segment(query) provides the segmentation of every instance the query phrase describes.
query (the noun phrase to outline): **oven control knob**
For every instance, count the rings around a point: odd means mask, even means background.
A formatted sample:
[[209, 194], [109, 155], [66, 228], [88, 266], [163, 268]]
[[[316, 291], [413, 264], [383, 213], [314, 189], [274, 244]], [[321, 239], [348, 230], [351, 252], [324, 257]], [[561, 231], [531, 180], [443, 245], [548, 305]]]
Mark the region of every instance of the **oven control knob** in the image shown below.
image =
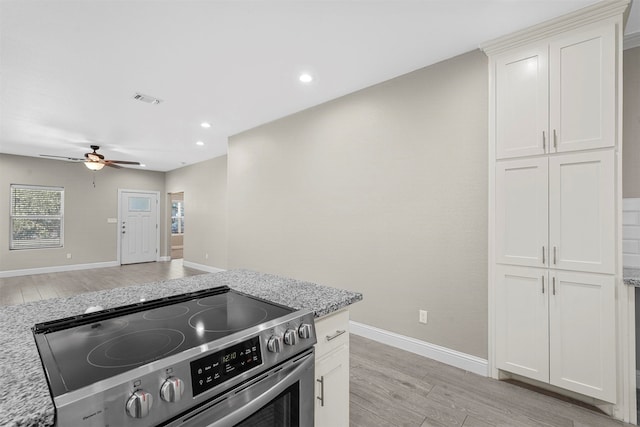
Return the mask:
[[176, 402], [180, 401], [182, 396], [184, 392], [184, 385], [183, 381], [178, 378], [174, 377], [169, 377], [162, 385], [160, 391], [160, 395], [162, 399], [167, 402]]
[[126, 411], [128, 415], [134, 418], [142, 418], [148, 415], [152, 406], [153, 402], [153, 398], [151, 394], [143, 390], [136, 390], [128, 400], [126, 404]]
[[283, 342], [283, 338], [280, 336], [275, 335], [270, 337], [267, 343], [267, 349], [271, 352], [278, 353], [282, 350]]
[[292, 329], [288, 329], [284, 334], [284, 343], [288, 345], [293, 346], [297, 344], [298, 339], [298, 335], [296, 330]]
[[307, 324], [301, 324], [298, 329], [299, 338], [308, 339], [311, 337], [311, 325]]

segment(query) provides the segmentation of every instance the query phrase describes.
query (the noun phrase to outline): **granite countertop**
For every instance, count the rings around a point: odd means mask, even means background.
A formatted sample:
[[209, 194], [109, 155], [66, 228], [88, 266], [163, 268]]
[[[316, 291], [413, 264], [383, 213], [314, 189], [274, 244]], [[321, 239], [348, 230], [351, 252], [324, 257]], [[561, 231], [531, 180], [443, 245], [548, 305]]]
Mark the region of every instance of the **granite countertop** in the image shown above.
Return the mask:
[[640, 269], [636, 268], [629, 268], [625, 267], [623, 270], [623, 279], [625, 284], [632, 286], [636, 286], [640, 287]]
[[312, 309], [316, 317], [320, 317], [362, 300], [362, 294], [282, 277], [244, 270], [233, 270], [145, 284], [82, 294], [71, 297], [50, 299], [12, 306], [0, 307], [0, 341], [2, 345], [0, 349], [0, 426], [51, 426], [54, 422], [54, 408], [31, 330], [32, 326], [36, 323], [82, 314], [87, 307], [99, 305], [106, 309], [137, 302], [142, 298], [147, 300], [224, 285], [241, 292], [297, 309]]

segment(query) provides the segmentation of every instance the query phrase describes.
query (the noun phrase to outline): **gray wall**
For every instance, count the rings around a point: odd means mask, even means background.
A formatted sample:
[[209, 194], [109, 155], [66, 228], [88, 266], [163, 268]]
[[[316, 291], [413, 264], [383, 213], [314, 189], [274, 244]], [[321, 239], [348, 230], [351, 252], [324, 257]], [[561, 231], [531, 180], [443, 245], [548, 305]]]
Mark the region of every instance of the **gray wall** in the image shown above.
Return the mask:
[[[0, 154], [0, 197], [3, 213], [0, 218], [0, 271], [117, 261], [117, 224], [107, 223], [107, 218], [118, 218], [118, 189], [130, 189], [160, 191], [162, 205], [164, 206], [164, 173], [138, 170], [124, 168], [116, 170], [108, 167], [98, 172], [89, 171], [82, 163], [77, 163], [20, 156]], [[19, 184], [57, 186], [64, 187], [65, 192], [64, 209], [64, 247], [53, 249], [21, 250], [9, 251], [9, 216], [10, 184]], [[161, 256], [166, 255], [166, 233], [161, 233]], [[67, 253], [73, 254], [71, 259], [66, 258]], [[166, 221], [162, 210], [161, 221]], [[95, 177], [95, 189], [93, 185]]]
[[640, 197], [640, 47], [624, 50], [623, 61], [624, 64], [623, 73], [623, 197], [628, 198], [636, 198]]
[[[185, 212], [184, 260], [212, 267], [227, 269], [227, 156], [222, 156], [193, 165], [174, 170], [166, 173], [165, 190], [168, 193], [184, 192]], [[170, 230], [169, 215], [167, 216], [166, 230]], [[171, 209], [169, 204], [166, 209]]]
[[[473, 51], [229, 138], [228, 163], [228, 243], [229, 268], [241, 267], [290, 276], [363, 292], [364, 301], [351, 307], [353, 320], [481, 357], [487, 358], [487, 91], [487, 58], [480, 51]], [[418, 308], [429, 310], [429, 324], [418, 324]]]
[[[640, 46], [632, 49], [625, 50], [623, 56], [623, 160], [623, 198], [640, 198], [640, 192]], [[636, 290], [636, 369], [640, 370], [640, 325], [640, 291]]]

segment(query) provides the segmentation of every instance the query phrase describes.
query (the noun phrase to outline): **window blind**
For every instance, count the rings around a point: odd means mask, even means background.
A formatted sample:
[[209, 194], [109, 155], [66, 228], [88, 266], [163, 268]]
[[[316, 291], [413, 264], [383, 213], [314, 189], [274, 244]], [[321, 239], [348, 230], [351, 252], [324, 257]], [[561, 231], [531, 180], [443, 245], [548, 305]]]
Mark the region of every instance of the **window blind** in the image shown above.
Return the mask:
[[64, 188], [58, 187], [53, 187], [18, 185], [13, 184], [11, 188], [11, 205], [10, 220], [11, 224], [10, 249], [28, 249], [62, 247], [63, 243]]

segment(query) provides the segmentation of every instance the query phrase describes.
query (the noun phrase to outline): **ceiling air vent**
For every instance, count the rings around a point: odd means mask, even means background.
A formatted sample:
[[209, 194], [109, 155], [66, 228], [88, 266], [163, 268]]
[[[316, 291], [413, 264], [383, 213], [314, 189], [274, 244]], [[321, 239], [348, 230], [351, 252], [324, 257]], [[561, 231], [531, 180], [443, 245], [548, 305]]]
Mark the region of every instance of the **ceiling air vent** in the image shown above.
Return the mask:
[[140, 101], [147, 103], [154, 104], [158, 104], [162, 102], [162, 100], [156, 98], [151, 96], [138, 93], [136, 93], [133, 98]]

